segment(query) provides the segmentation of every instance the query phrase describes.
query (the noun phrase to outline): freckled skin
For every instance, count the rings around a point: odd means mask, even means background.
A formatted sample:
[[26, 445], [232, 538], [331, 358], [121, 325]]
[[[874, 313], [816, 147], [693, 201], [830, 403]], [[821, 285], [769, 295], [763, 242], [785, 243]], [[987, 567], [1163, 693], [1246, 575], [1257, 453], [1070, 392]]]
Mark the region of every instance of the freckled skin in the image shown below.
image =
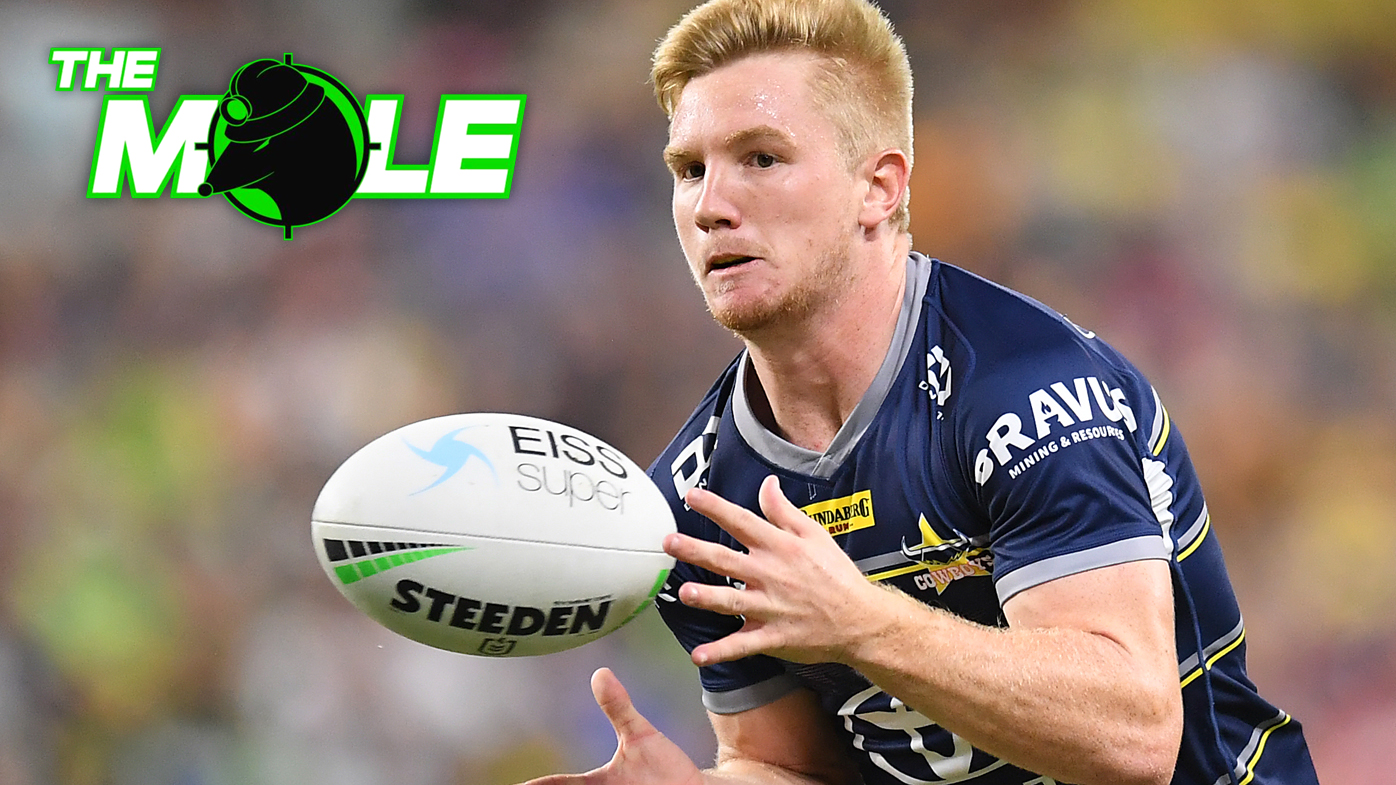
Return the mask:
[[[689, 82], [671, 120], [669, 151], [682, 151], [674, 189], [673, 212], [678, 236], [693, 275], [718, 322], [744, 335], [780, 323], [803, 322], [849, 288], [852, 248], [858, 227], [855, 195], [857, 185], [847, 162], [837, 152], [835, 125], [812, 107], [808, 79], [812, 57], [754, 56]], [[707, 261], [714, 252], [758, 256], [752, 263], [713, 271]]]

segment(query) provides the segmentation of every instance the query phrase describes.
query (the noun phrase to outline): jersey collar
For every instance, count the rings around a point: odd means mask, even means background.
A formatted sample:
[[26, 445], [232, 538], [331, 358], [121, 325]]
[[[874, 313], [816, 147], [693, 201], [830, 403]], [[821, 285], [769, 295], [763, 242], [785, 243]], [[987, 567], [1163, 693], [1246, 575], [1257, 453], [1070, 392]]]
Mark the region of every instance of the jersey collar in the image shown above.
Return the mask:
[[746, 380], [750, 367], [749, 353], [743, 351], [737, 371], [732, 407], [736, 426], [743, 439], [769, 463], [789, 471], [823, 479], [829, 478], [852, 452], [870, 425], [900, 371], [915, 337], [914, 326], [918, 323], [932, 264], [931, 260], [918, 252], [911, 252], [907, 262], [907, 283], [897, 323], [889, 349], [871, 385], [837, 433], [825, 452], [819, 453], [796, 445], [769, 431], [755, 416], [748, 399]]

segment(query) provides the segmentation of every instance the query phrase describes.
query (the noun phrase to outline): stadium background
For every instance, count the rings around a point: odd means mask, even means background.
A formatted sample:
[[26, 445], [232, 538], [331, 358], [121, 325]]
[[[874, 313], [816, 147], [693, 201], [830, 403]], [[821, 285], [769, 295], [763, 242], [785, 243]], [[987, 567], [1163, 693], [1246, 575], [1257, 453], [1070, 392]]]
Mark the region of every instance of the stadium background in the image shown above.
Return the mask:
[[[649, 463], [737, 346], [704, 314], [673, 237], [661, 151], [666, 127], [645, 83], [649, 51], [687, 2], [262, 2], [37, 3], [0, 5], [0, 782], [9, 785], [488, 784], [599, 764], [612, 752], [612, 735], [586, 690], [594, 666], [614, 666], [648, 715], [701, 761], [713, 752], [692, 669], [653, 613], [604, 642], [546, 659], [494, 661], [444, 654], [390, 635], [353, 611], [318, 570], [308, 540], [308, 513], [319, 486], [342, 458], [376, 435], [415, 419], [460, 410], [508, 410], [567, 421]], [[1304, 722], [1326, 783], [1396, 783], [1385, 754], [1396, 734], [1396, 72], [1396, 11], [1388, 0], [1084, 0], [887, 3], [917, 72], [917, 154], [912, 201], [916, 247], [1035, 295], [1122, 348], [1152, 377], [1191, 445], [1248, 619], [1252, 673], [1265, 693]], [[55, 93], [49, 46], [159, 45], [164, 49], [152, 102], [159, 123], [180, 93], [218, 93], [239, 64], [285, 52], [337, 75], [358, 93], [405, 93], [398, 160], [423, 163], [442, 92], [528, 94], [513, 197], [506, 201], [357, 202], [287, 242], [219, 200], [85, 200], [101, 94]]]

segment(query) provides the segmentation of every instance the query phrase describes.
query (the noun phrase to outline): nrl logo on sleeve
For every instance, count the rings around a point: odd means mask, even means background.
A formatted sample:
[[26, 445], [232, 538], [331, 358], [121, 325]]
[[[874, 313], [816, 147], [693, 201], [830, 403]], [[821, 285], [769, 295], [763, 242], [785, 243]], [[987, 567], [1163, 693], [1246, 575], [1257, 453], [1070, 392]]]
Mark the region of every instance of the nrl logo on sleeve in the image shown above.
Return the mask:
[[859, 529], [875, 526], [870, 491], [864, 490], [852, 495], [816, 503], [799, 508], [821, 525], [832, 535], [840, 535]]
[[292, 54], [250, 61], [234, 71], [223, 94], [181, 95], [158, 132], [145, 93], [155, 88], [160, 56], [159, 48], [114, 49], [57, 47], [50, 51], [50, 63], [59, 66], [56, 88], [59, 92], [105, 90], [87, 193], [89, 198], [120, 198], [127, 190], [135, 198], [158, 198], [168, 189], [173, 198], [206, 198], [218, 194], [251, 220], [280, 228], [285, 239], [292, 239], [294, 229], [327, 219], [355, 198], [509, 198], [525, 101], [524, 95], [442, 95], [429, 165], [392, 164], [403, 95], [369, 95], [362, 104], [345, 84], [327, 71], [296, 62]]
[[952, 394], [952, 380], [951, 365], [941, 346], [937, 345], [928, 350], [927, 357], [926, 380], [920, 384], [920, 388], [927, 391], [932, 400], [938, 405], [943, 406]]

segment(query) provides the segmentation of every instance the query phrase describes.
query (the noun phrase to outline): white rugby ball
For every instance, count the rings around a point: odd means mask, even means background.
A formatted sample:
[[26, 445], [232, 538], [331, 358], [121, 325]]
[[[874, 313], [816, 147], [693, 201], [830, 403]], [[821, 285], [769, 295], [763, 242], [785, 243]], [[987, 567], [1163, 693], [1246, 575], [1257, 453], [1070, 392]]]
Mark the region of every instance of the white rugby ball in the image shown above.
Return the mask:
[[332, 582], [356, 607], [394, 632], [438, 648], [482, 656], [530, 656], [560, 651], [591, 642], [619, 628], [650, 605], [675, 562], [660, 545], [676, 524], [666, 500], [642, 469], [617, 449], [575, 428], [538, 418], [502, 413], [465, 413], [433, 418], [406, 425], [374, 440], [349, 457], [328, 479], [313, 508], [312, 537], [321, 565]]

